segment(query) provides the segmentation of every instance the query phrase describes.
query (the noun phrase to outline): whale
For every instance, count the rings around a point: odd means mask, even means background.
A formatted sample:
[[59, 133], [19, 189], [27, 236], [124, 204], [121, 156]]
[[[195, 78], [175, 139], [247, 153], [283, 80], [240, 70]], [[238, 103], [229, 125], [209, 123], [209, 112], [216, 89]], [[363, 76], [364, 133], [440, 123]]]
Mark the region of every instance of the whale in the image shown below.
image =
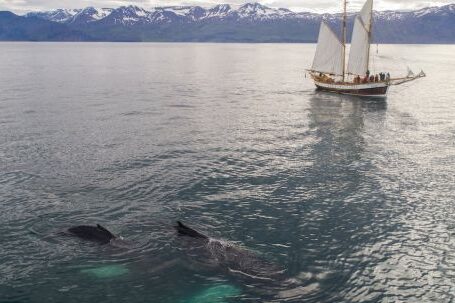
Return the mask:
[[[170, 261], [167, 255], [144, 255], [131, 264], [103, 264], [99, 266], [84, 268], [81, 273], [99, 278], [112, 278], [126, 274], [131, 271], [145, 271], [149, 274], [159, 276], [165, 269], [181, 266], [189, 270], [207, 274], [224, 275], [228, 280], [235, 281], [236, 285], [247, 285], [248, 292], [254, 295], [260, 294], [269, 298], [273, 299], [282, 292], [295, 284], [294, 279], [288, 276], [287, 270], [282, 266], [257, 252], [225, 240], [216, 238], [189, 226], [177, 220], [175, 224], [166, 225], [167, 236], [172, 236], [172, 229], [174, 229], [174, 245], [169, 246], [181, 257], [172, 255]], [[87, 241], [95, 242], [99, 244], [129, 249], [137, 247], [97, 223], [96, 225], [80, 225], [71, 227], [66, 230], [65, 234]]]
[[101, 244], [109, 244], [120, 238], [115, 235], [108, 230], [104, 227], [97, 223], [95, 226], [86, 225], [82, 225], [71, 227], [67, 229], [66, 234], [85, 240], [95, 242]]
[[[285, 280], [285, 269], [276, 263], [269, 260], [256, 252], [224, 240], [217, 239], [209, 236], [193, 228], [186, 225], [179, 220], [174, 227], [184, 247], [183, 252], [193, 260], [192, 264], [202, 265], [207, 268], [220, 270], [220, 269], [234, 275], [240, 276], [255, 281], [268, 281], [272, 282]], [[126, 248], [131, 247], [131, 243], [114, 234], [99, 224], [93, 226], [89, 225], [80, 225], [68, 228], [66, 234], [85, 240], [98, 243], [104, 245], [108, 244], [112, 246]]]
[[204, 264], [214, 268], [221, 269], [231, 274], [242, 277], [250, 281], [268, 282], [272, 283], [286, 281], [285, 269], [279, 265], [265, 258], [259, 254], [253, 251], [234, 244], [230, 242], [213, 238], [197, 230], [186, 225], [179, 220], [174, 227], [180, 237], [185, 240], [186, 251], [187, 255], [196, 259], [199, 264]]
[[114, 234], [104, 227], [99, 224], [94, 225], [96, 226], [86, 225], [80, 225], [71, 227], [62, 233], [63, 235], [70, 236], [104, 245], [109, 245], [116, 248], [127, 249], [131, 249], [136, 245], [131, 241], [127, 240], [120, 236]]

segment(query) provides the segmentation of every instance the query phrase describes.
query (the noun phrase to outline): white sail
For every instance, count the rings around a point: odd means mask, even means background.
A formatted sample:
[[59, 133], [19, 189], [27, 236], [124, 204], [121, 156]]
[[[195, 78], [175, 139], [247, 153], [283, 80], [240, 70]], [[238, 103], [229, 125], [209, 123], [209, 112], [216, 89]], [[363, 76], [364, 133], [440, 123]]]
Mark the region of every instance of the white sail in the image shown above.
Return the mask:
[[342, 44], [336, 35], [326, 23], [322, 21], [320, 29], [317, 47], [312, 67], [312, 70], [320, 72], [328, 73], [338, 75], [343, 75], [343, 46]]
[[360, 17], [365, 26], [365, 28], [369, 30], [371, 28], [371, 24], [372, 20], [371, 21], [372, 16], [373, 2], [373, 0], [367, 0], [367, 1], [364, 5], [358, 16]]
[[370, 36], [373, 0], [368, 0], [365, 4], [358, 16], [355, 19], [353, 32], [352, 37], [348, 64], [347, 68], [347, 72], [351, 74], [360, 75], [365, 75], [368, 69], [369, 62], [370, 42]]

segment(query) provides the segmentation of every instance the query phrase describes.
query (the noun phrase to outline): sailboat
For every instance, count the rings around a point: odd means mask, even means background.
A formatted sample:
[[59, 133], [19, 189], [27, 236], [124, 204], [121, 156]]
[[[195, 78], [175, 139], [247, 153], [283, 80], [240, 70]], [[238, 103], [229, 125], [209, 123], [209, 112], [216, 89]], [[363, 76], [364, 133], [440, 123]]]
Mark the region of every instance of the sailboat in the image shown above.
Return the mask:
[[323, 19], [320, 28], [318, 42], [314, 59], [311, 69], [308, 70], [318, 90], [351, 95], [386, 98], [390, 85], [396, 85], [411, 81], [426, 76], [422, 70], [418, 75], [410, 74], [405, 77], [392, 79], [389, 73], [382, 73], [378, 75], [374, 75], [370, 74], [370, 49], [372, 38], [373, 14], [373, 0], [367, 0], [359, 14], [355, 17], [350, 50], [348, 60], [346, 65], [346, 22], [347, 24], [346, 0], [343, 1], [344, 10], [342, 24], [341, 40]]

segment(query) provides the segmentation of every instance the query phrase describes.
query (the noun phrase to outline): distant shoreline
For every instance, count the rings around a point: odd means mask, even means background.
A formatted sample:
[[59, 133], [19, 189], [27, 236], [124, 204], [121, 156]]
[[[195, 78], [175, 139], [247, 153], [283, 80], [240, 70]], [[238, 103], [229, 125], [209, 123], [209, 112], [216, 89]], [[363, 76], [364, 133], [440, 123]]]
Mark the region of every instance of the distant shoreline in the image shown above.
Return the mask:
[[[35, 12], [22, 16], [9, 12], [0, 12], [0, 41], [15, 41], [128, 42], [171, 42], [200, 43], [316, 43], [322, 19], [338, 34], [340, 27], [340, 14], [330, 14], [297, 13], [284, 9], [269, 8], [258, 3], [247, 3], [237, 8], [229, 5], [218, 5], [208, 9], [197, 6], [175, 7], [164, 7], [149, 11], [136, 6], [98, 9], [91, 7], [73, 10], [58, 9], [53, 11]], [[408, 12], [388, 11], [374, 12], [373, 33], [373, 43], [402, 44], [455, 44], [455, 3], [439, 7], [434, 7]], [[347, 18], [348, 40], [349, 42], [355, 15], [351, 14]]]
[[[42, 40], [38, 41], [26, 40], [0, 40], [0, 43], [28, 43], [32, 44], [37, 43], [66, 43], [71, 44], [75, 43], [86, 44], [239, 44], [243, 45], [248, 44], [256, 45], [261, 44], [313, 44], [317, 45], [317, 41], [313, 42], [250, 42], [228, 41], [224, 42], [212, 41], [58, 41]], [[372, 45], [434, 45], [446, 45], [448, 46], [455, 45], [455, 42], [451, 43], [372, 43]], [[350, 45], [349, 43], [346, 45]]]

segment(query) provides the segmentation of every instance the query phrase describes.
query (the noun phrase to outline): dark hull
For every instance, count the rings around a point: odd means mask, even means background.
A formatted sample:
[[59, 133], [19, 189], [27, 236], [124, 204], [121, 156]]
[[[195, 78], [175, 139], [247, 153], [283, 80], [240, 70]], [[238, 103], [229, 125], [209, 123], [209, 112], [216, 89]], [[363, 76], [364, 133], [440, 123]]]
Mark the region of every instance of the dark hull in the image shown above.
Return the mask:
[[344, 89], [334, 88], [324, 87], [317, 84], [316, 83], [317, 90], [342, 94], [361, 96], [370, 97], [385, 97], [387, 93], [388, 89], [388, 86], [378, 87], [369, 88], [353, 89]]

